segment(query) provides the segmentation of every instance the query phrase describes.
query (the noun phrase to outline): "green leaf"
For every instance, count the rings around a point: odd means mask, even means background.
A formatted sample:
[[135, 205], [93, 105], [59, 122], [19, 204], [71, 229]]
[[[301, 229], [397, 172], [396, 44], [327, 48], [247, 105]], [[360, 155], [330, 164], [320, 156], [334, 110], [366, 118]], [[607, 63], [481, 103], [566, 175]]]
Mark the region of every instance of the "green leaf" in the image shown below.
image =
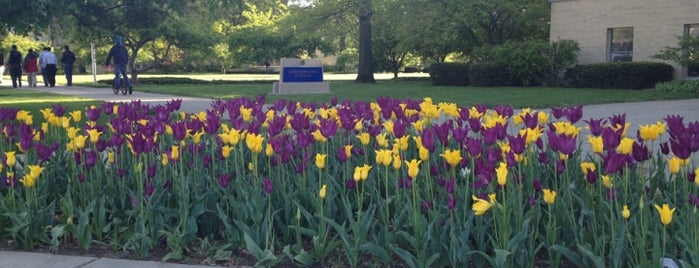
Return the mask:
[[391, 263], [391, 256], [388, 251], [384, 248], [379, 246], [374, 243], [368, 242], [359, 246], [358, 249], [359, 250], [368, 252], [373, 255], [378, 257], [386, 263]]
[[259, 261], [265, 254], [264, 253], [264, 252], [253, 240], [247, 232], [243, 232], [244, 237], [244, 241], [246, 245], [246, 249], [258, 258]]
[[413, 268], [417, 267], [415, 261], [416, 257], [413, 254], [406, 250], [398, 247], [394, 247], [392, 246], [391, 248], [393, 252], [397, 254], [408, 266]]
[[555, 244], [549, 247], [549, 249], [553, 251], [557, 252], [563, 255], [567, 258], [568, 262], [569, 261], [576, 265], [574, 266], [581, 267], [585, 267], [585, 266], [582, 262], [581, 256], [575, 252], [568, 248], [561, 245]]
[[583, 253], [584, 256], [591, 260], [594, 264], [596, 268], [603, 268], [605, 267], [604, 263], [603, 258], [594, 254], [593, 252], [582, 245], [578, 243], [577, 246], [579, 251]]
[[498, 267], [504, 267], [506, 262], [509, 255], [512, 253], [506, 250], [499, 249], [495, 249], [495, 266]]

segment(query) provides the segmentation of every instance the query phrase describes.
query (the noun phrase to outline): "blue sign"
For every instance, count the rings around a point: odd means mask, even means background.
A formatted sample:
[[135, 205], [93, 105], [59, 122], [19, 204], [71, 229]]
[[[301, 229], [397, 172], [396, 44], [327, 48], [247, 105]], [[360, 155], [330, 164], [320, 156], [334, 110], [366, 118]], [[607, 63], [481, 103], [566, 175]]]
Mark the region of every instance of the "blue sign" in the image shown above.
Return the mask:
[[323, 82], [323, 67], [284, 67], [282, 71], [283, 82]]

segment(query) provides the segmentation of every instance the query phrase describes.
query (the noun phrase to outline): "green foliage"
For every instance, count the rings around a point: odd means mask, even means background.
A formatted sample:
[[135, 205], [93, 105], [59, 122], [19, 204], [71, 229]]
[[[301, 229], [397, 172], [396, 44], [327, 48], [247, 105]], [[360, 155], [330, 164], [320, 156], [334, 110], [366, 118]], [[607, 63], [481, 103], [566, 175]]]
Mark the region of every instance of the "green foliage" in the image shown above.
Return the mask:
[[20, 51], [24, 57], [30, 48], [34, 49], [37, 53], [43, 46], [39, 41], [28, 37], [23, 36], [10, 33], [0, 40], [0, 53], [4, 53], [6, 57], [10, 50], [12, 45], [17, 45], [18, 51]]
[[358, 51], [353, 48], [348, 48], [348, 49], [341, 51], [337, 57], [335, 66], [336, 70], [335, 71], [342, 73], [346, 72], [355, 71], [357, 67], [359, 59]]
[[658, 53], [652, 56], [652, 58], [667, 60], [673, 61], [678, 63], [679, 65], [692, 68], [693, 66], [695, 69], [698, 64], [699, 66], [699, 36], [686, 35], [677, 39], [679, 39], [676, 47], [666, 47]]
[[699, 81], [695, 80], [675, 80], [667, 82], [662, 82], [655, 85], [655, 89], [660, 91], [671, 92], [680, 92], [699, 93]]
[[515, 84], [512, 78], [513, 74], [510, 73], [510, 69], [504, 65], [492, 63], [483, 63], [481, 64], [474, 64], [470, 65], [468, 72], [469, 79], [472, 86], [490, 87], [511, 86]]
[[673, 68], [670, 64], [647, 62], [629, 62], [627, 63], [604, 63], [596, 64], [578, 65], [568, 71], [566, 75], [571, 80], [573, 85], [577, 87], [598, 88], [642, 89], [645, 88], [652, 88], [659, 82], [669, 81], [673, 79]]
[[432, 85], [455, 85], [464, 86], [469, 85], [469, 64], [459, 63], [435, 63], [430, 66], [430, 76], [432, 80]]
[[576, 42], [571, 40], [562, 40], [550, 43], [547, 41], [540, 40], [538, 41], [514, 42], [508, 42], [504, 44], [492, 47], [486, 47], [474, 50], [478, 62], [494, 63], [494, 64], [505, 67], [511, 76], [510, 80], [516, 85], [530, 86], [537, 85], [557, 85], [559, 73], [577, 61], [577, 55], [580, 50]]

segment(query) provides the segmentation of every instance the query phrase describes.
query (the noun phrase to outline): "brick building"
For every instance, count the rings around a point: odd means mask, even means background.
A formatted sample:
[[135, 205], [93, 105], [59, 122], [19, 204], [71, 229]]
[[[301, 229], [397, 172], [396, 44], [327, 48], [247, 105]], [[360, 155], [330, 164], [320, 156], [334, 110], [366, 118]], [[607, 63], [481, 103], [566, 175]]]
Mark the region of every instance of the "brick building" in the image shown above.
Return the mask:
[[[699, 0], [549, 0], [551, 4], [550, 40], [567, 39], [575, 40], [580, 44], [581, 52], [578, 59], [580, 64], [611, 62], [640, 61], [659, 61], [649, 58], [667, 46], [677, 46], [678, 37], [685, 35], [699, 35]], [[675, 78], [699, 78], [699, 70], [684, 68], [673, 62], [667, 62], [675, 66]]]

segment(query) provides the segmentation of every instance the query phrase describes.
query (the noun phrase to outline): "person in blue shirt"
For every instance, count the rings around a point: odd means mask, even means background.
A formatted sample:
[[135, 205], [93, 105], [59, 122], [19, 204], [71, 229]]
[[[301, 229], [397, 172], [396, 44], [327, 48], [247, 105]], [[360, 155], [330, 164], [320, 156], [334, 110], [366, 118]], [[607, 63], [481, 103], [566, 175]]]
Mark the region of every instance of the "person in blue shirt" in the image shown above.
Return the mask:
[[123, 76], [125, 81], [128, 88], [131, 89], [131, 82], [127, 75], [128, 53], [126, 46], [123, 44], [121, 36], [116, 35], [114, 40], [114, 44], [110, 50], [105, 65], [109, 66], [112, 59], [113, 59], [113, 65], [114, 69], [115, 77], [114, 87], [118, 89], [121, 85], [119, 80], [120, 76]]

